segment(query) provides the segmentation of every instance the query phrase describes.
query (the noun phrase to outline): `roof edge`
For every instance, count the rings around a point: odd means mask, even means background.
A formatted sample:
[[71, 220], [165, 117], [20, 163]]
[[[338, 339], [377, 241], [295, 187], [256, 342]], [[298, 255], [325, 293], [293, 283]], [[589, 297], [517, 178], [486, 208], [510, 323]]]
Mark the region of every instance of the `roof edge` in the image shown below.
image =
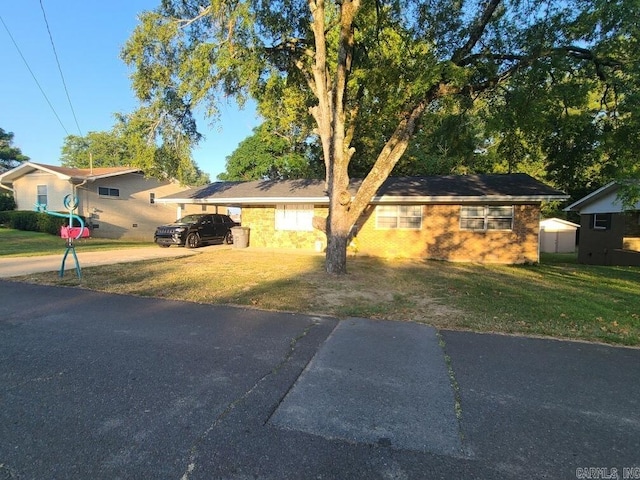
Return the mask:
[[[445, 203], [511, 202], [520, 203], [558, 201], [570, 199], [569, 195], [524, 195], [520, 196], [498, 195], [485, 195], [481, 196], [374, 196], [369, 203], [374, 204], [395, 203], [417, 203], [422, 204]], [[267, 204], [295, 204], [300, 203], [329, 204], [329, 197], [243, 197], [199, 198], [163, 198], [155, 199], [156, 203], [167, 204], [176, 204], [180, 203], [189, 204], [223, 203], [228, 204], [262, 205]]]
[[568, 206], [563, 209], [563, 211], [579, 211], [583, 206], [588, 204], [595, 200], [599, 197], [610, 192], [611, 191], [616, 189], [618, 185], [618, 181], [612, 181], [600, 188], [580, 199]]

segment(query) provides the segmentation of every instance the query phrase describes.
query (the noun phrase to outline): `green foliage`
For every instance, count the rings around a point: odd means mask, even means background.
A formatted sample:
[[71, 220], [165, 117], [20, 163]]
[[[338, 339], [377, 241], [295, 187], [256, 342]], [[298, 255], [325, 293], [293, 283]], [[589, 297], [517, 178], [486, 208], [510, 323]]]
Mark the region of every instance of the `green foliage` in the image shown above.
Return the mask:
[[13, 195], [9, 193], [0, 192], [0, 211], [8, 211], [16, 209], [16, 204]]
[[21, 163], [29, 160], [29, 157], [23, 155], [20, 149], [12, 146], [14, 135], [12, 132], [6, 132], [4, 129], [0, 128], [0, 174], [3, 170], [7, 170], [17, 166]]
[[73, 168], [103, 167], [127, 166], [132, 164], [135, 159], [129, 143], [126, 138], [120, 135], [115, 131], [102, 132], [89, 132], [86, 136], [82, 137], [74, 135], [70, 135], [65, 138], [61, 155], [61, 162], [63, 166]]
[[267, 179], [322, 178], [323, 174], [320, 163], [316, 162], [314, 167], [312, 151], [312, 145], [305, 143], [298, 145], [294, 144], [292, 140], [271, 131], [266, 123], [254, 129], [253, 135], [242, 141], [234, 152], [227, 158], [226, 171], [218, 176], [219, 180], [234, 181], [241, 181]]
[[65, 138], [61, 158], [63, 166], [75, 168], [104, 167], [129, 166], [142, 169], [149, 176], [161, 179], [175, 178], [187, 185], [203, 185], [209, 182], [209, 176], [200, 170], [191, 157], [190, 143], [174, 145], [167, 143], [158, 146], [148, 138], [149, 123], [139, 114], [128, 116], [116, 114], [116, 123], [110, 132], [90, 132], [84, 137], [72, 135]]
[[[637, 24], [627, 21], [637, 13], [637, 5], [629, 1], [615, 3], [593, 0], [586, 2], [506, 2], [493, 12], [481, 31], [483, 50], [469, 42], [480, 13], [455, 1], [372, 2], [363, 4], [358, 12], [346, 99], [347, 138], [356, 149], [348, 170], [354, 176], [365, 176], [398, 125], [398, 114], [443, 83], [454, 93], [440, 98], [424, 116], [394, 174], [424, 174], [493, 171], [529, 171], [577, 195], [598, 186], [620, 173], [635, 174], [636, 164], [630, 157], [638, 140], [637, 103]], [[208, 8], [190, 0], [178, 2], [166, 1], [156, 11], [143, 13], [140, 24], [124, 48], [122, 58], [134, 68], [133, 85], [148, 121], [156, 120], [162, 137], [193, 144], [199, 137], [191, 112], [195, 105], [202, 104], [210, 117], [217, 118], [220, 96], [234, 95], [241, 103], [250, 95], [258, 100], [258, 110], [274, 131], [297, 144], [319, 144], [308, 112], [322, 93], [309, 89], [309, 74], [315, 60], [308, 2], [213, 1]], [[271, 176], [262, 153], [274, 151], [273, 145], [262, 148], [253, 137], [232, 156], [224, 178]], [[334, 27], [340, 13], [332, 2], [326, 2], [328, 68], [335, 69], [338, 33]], [[272, 171], [282, 170], [279, 146], [275, 146]], [[247, 151], [260, 152], [253, 168], [246, 156]], [[486, 88], [492, 81], [503, 88]], [[150, 156], [148, 166], [158, 160]]]
[[11, 211], [6, 210], [4, 211], [0, 210], [0, 226], [5, 227], [9, 226], [8, 225], [9, 220], [11, 212]]
[[0, 212], [0, 223], [9, 228], [25, 231], [30, 231], [43, 233], [47, 233], [53, 235], [60, 235], [60, 231], [61, 227], [69, 223], [68, 218], [59, 217], [50, 215], [43, 212], [29, 211], [12, 211]]

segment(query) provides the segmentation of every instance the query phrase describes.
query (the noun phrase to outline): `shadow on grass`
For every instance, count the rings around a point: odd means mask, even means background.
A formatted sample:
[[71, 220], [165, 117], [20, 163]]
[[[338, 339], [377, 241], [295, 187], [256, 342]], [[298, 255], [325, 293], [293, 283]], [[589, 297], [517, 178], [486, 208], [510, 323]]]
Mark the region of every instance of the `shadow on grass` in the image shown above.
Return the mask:
[[167, 260], [139, 262], [134, 265], [116, 265], [83, 269], [83, 280], [72, 278], [60, 279], [54, 274], [41, 274], [22, 279], [39, 283], [71, 285], [108, 292], [149, 296], [205, 303], [346, 317], [351, 316], [421, 322], [444, 328], [544, 335], [631, 345], [640, 344], [640, 301], [636, 288], [640, 281], [640, 268], [588, 266], [558, 260], [527, 266], [461, 264], [433, 261], [389, 260], [370, 257], [348, 258], [348, 275], [337, 277], [324, 273], [324, 256], [308, 254], [253, 251], [249, 249], [206, 252], [196, 256]]

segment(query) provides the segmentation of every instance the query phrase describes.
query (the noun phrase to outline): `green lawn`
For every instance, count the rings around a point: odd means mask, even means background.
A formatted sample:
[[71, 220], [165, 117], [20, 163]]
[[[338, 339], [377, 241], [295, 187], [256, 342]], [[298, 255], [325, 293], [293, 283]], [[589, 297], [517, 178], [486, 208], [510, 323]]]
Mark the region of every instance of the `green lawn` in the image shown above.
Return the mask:
[[[43, 233], [32, 232], [16, 230], [5, 228], [0, 228], [0, 257], [30, 256], [45, 255], [63, 253], [66, 247], [66, 240], [56, 236]], [[86, 251], [110, 249], [127, 247], [148, 246], [153, 244], [151, 243], [89, 238], [77, 240], [74, 243], [78, 250], [82, 249]]]
[[331, 277], [323, 271], [323, 255], [259, 251], [250, 249], [206, 250], [195, 256], [157, 261], [138, 262], [134, 269], [130, 264], [84, 268], [81, 281], [71, 275], [60, 280], [55, 272], [28, 276], [17, 280], [46, 284], [76, 286], [108, 292], [167, 298], [212, 304], [237, 305], [263, 309], [332, 315], [343, 318], [349, 316], [421, 322], [443, 328], [559, 337], [628, 345], [640, 345], [640, 268], [577, 265], [575, 255], [545, 255], [539, 265], [515, 266], [460, 264], [432, 261], [386, 260], [367, 257], [348, 258], [348, 276]]

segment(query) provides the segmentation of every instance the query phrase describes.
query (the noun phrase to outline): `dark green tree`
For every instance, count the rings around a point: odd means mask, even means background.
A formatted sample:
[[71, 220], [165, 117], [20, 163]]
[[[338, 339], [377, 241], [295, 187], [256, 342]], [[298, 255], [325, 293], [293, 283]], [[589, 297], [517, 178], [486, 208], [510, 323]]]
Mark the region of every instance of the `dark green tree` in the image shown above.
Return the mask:
[[324, 177], [323, 165], [317, 161], [318, 156], [317, 152], [313, 152], [314, 143], [310, 142], [303, 142], [297, 145], [294, 140], [270, 128], [267, 122], [253, 129], [253, 134], [241, 142], [236, 149], [226, 160], [226, 171], [217, 177], [221, 180], [234, 180], [283, 179], [320, 178]]
[[0, 172], [16, 167], [21, 163], [29, 160], [29, 157], [23, 155], [20, 148], [12, 146], [14, 137], [14, 133], [5, 131], [4, 129], [0, 128]]
[[[16, 167], [21, 163], [29, 160], [29, 157], [23, 155], [20, 148], [12, 146], [14, 135], [12, 132], [6, 132], [4, 129], [0, 128], [0, 173]], [[0, 189], [0, 211], [14, 210], [16, 206], [13, 194], [6, 191], [4, 189]]]

